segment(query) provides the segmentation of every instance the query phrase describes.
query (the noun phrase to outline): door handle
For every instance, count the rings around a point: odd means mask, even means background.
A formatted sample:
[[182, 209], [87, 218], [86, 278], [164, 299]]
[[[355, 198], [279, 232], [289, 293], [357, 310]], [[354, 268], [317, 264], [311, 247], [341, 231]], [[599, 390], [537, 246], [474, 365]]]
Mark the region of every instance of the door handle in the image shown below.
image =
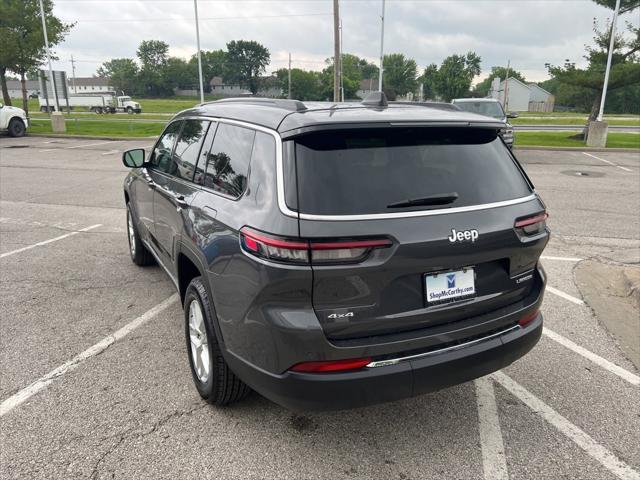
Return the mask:
[[188, 204], [183, 195], [175, 195], [174, 197], [174, 201], [176, 205], [176, 208], [178, 212], [183, 208], [189, 207], [188, 206]]

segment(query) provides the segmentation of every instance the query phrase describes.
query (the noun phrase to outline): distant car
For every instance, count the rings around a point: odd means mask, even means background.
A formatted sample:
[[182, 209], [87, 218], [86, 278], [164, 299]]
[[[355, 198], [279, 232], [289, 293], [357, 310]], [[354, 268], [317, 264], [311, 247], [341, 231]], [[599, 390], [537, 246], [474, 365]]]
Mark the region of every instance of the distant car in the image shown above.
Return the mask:
[[22, 137], [26, 132], [28, 125], [28, 119], [24, 110], [13, 106], [7, 106], [0, 104], [0, 132], [6, 132], [13, 137]]
[[504, 122], [506, 126], [501, 130], [500, 135], [508, 147], [512, 149], [515, 138], [513, 126], [508, 121], [508, 119], [519, 117], [516, 113], [506, 113], [498, 100], [487, 98], [461, 98], [452, 100], [452, 104], [456, 105], [461, 110], [494, 118]]

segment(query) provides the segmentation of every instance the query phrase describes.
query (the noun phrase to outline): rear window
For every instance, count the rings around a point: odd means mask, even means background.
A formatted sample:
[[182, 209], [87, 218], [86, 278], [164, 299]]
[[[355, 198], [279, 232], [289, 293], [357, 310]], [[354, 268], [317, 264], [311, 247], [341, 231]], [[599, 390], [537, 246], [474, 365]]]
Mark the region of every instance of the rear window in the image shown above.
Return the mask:
[[[300, 212], [321, 215], [345, 215], [374, 214], [471, 206], [520, 198], [531, 194], [530, 187], [494, 130], [462, 128], [433, 128], [396, 128], [317, 132], [297, 139], [295, 149], [298, 180], [298, 204]], [[446, 203], [400, 207], [388, 206], [412, 200], [436, 196], [450, 197]]]

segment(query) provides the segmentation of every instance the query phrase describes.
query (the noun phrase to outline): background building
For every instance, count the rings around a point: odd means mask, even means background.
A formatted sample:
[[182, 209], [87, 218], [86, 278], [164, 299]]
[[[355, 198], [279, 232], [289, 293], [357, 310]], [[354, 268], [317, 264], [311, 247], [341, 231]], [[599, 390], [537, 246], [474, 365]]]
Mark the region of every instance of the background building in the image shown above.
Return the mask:
[[538, 85], [533, 83], [526, 84], [515, 78], [511, 77], [506, 81], [494, 82], [488, 96], [500, 100], [506, 111], [514, 111], [553, 112], [555, 99], [553, 95]]

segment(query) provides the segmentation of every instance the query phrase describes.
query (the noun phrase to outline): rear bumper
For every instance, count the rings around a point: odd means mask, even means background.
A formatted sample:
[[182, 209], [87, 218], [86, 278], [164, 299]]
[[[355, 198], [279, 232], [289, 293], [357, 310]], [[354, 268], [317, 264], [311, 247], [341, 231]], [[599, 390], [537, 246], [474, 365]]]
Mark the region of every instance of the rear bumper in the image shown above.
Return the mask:
[[298, 411], [347, 409], [401, 399], [435, 391], [489, 374], [510, 364], [530, 351], [539, 340], [542, 332], [543, 319], [541, 313], [525, 327], [517, 327], [505, 333], [440, 352], [433, 352], [422, 357], [406, 360], [396, 364], [364, 369], [352, 372], [332, 374], [307, 374], [288, 371], [281, 375], [272, 374], [248, 364], [233, 354], [226, 356], [231, 368], [252, 388], [273, 401], [289, 409]]

